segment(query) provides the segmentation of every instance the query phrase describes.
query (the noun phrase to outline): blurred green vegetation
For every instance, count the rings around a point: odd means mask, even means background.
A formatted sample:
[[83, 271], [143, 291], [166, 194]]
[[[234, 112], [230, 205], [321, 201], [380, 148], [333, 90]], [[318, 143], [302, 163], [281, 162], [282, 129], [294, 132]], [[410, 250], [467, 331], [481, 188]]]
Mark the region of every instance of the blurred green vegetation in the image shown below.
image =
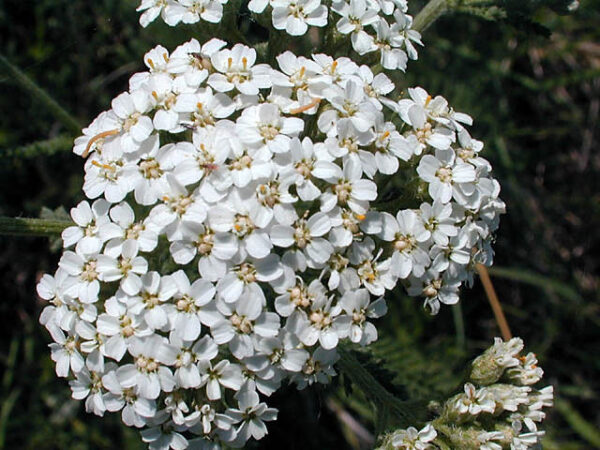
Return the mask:
[[[552, 32], [549, 37], [522, 30], [507, 22], [492, 22], [464, 14], [443, 17], [426, 31], [419, 61], [411, 63], [400, 88], [418, 85], [447, 98], [455, 108], [476, 118], [472, 134], [486, 143], [485, 157], [492, 161], [509, 212], [503, 217], [495, 248], [497, 262], [491, 274], [514, 334], [523, 337], [529, 350], [535, 351], [560, 400], [544, 425], [546, 449], [597, 449], [600, 420], [600, 309], [599, 296], [600, 232], [600, 156], [598, 152], [600, 97], [600, 0], [584, 0], [574, 14], [562, 17], [545, 8], [537, 8], [534, 19]], [[176, 33], [158, 22], [145, 31], [138, 26], [134, 0], [0, 0], [0, 54], [30, 77], [80, 122], [86, 125], [124, 89], [131, 74], [142, 69], [142, 54], [158, 42], [170, 48], [194, 35], [206, 38], [215, 28], [185, 27]], [[0, 238], [0, 449], [143, 449], [136, 432], [121, 426], [119, 416], [96, 417], [83, 412], [83, 405], [71, 400], [67, 383], [56, 378], [47, 347], [49, 337], [37, 322], [42, 305], [35, 295], [36, 278], [55, 269], [59, 255], [46, 238]], [[464, 290], [460, 308], [444, 308], [437, 317], [429, 317], [417, 300], [404, 297], [399, 289], [390, 301], [390, 313], [379, 322], [381, 340], [369, 351], [371, 368], [383, 380], [394, 374], [393, 391], [406, 398], [437, 398], [459, 385], [468, 360], [489, 345], [498, 332], [483, 290], [476, 280], [473, 290]], [[82, 199], [82, 160], [69, 152], [72, 135], [40, 101], [21, 89], [8, 71], [0, 69], [0, 215], [39, 217], [43, 207], [68, 209]], [[330, 387], [303, 391], [288, 388], [275, 395], [272, 404], [280, 409], [280, 419], [269, 427], [269, 437], [253, 447], [334, 449], [365, 447], [365, 433], [374, 432], [373, 413], [361, 391], [348, 392], [348, 383], [341, 376]], [[417, 12], [418, 1], [410, 6]]]

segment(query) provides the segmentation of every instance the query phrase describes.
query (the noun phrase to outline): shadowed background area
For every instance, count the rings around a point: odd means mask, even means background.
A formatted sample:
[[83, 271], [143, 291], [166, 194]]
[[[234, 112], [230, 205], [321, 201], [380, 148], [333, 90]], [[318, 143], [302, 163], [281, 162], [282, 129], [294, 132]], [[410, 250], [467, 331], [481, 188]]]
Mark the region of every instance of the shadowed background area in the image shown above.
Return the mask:
[[[497, 23], [465, 14], [443, 17], [425, 32], [418, 62], [412, 62], [398, 89], [421, 85], [433, 95], [442, 94], [456, 110], [470, 114], [475, 120], [471, 135], [485, 142], [484, 157], [490, 160], [503, 189], [502, 197], [508, 206], [495, 243], [496, 261], [490, 273], [514, 334], [525, 339], [526, 349], [535, 352], [558, 398], [545, 424], [545, 449], [600, 449], [600, 413], [599, 270], [600, 258], [600, 167], [598, 118], [600, 106], [600, 0], [586, 0], [574, 14], [562, 17], [530, 0], [535, 21], [545, 26], [550, 35], [516, 16]], [[170, 49], [194, 36], [208, 37], [202, 25], [171, 29], [158, 22], [143, 30], [139, 27], [135, 1], [0, 0], [0, 121], [0, 216], [58, 217], [82, 200], [83, 160], [69, 152], [74, 135], [41, 100], [23, 89], [3, 60], [19, 68], [84, 126], [108, 107], [112, 98], [127, 88], [129, 75], [143, 69], [142, 55], [158, 42]], [[45, 238], [0, 237], [0, 448], [37, 449], [144, 449], [137, 432], [120, 425], [120, 416], [108, 414], [103, 418], [86, 414], [82, 404], [71, 399], [67, 381], [57, 378], [47, 345], [51, 339], [37, 321], [43, 304], [35, 295], [35, 284], [43, 272], [54, 272], [60, 255], [55, 241]], [[391, 312], [377, 323], [381, 336], [364, 360], [376, 376], [401, 398], [426, 399], [442, 397], [460, 385], [468, 361], [500, 335], [479, 280], [471, 290], [463, 289], [460, 307], [444, 307], [437, 317], [429, 317], [418, 300], [404, 296], [400, 285], [388, 299]], [[330, 386], [299, 391], [292, 387], [284, 388], [269, 402], [280, 410], [278, 422], [269, 424], [269, 437], [250, 447], [330, 449], [367, 447], [374, 430], [373, 411], [362, 393], [339, 376]], [[415, 1], [410, 4], [413, 14], [422, 5]]]

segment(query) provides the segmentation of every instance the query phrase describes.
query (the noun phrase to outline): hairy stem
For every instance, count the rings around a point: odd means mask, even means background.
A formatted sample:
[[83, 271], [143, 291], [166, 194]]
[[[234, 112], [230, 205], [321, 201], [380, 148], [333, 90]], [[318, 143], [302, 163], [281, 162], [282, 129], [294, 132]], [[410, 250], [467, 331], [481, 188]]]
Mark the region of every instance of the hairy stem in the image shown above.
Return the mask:
[[498, 7], [494, 2], [477, 0], [430, 0], [414, 18], [412, 29], [421, 33], [425, 30], [442, 15], [449, 12], [456, 11], [472, 14], [490, 20], [496, 20], [506, 16], [506, 11]]
[[421, 33], [442, 15], [448, 11], [457, 2], [450, 0], [430, 0], [420, 12], [414, 18], [412, 29], [413, 29]]
[[0, 235], [25, 236], [54, 236], [59, 234], [66, 228], [73, 225], [73, 222], [65, 220], [51, 220], [31, 218], [21, 218], [1, 217], [0, 215]]

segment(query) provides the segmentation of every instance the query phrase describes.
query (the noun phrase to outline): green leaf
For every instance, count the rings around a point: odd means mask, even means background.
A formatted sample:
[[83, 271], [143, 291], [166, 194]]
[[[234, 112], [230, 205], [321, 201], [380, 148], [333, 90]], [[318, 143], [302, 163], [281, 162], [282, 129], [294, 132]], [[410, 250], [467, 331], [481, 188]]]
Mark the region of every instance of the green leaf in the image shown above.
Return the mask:
[[578, 292], [567, 284], [521, 268], [507, 268], [494, 266], [488, 269], [491, 275], [495, 277], [507, 279], [528, 284], [539, 287], [543, 289], [548, 289], [569, 300], [576, 302], [582, 302], [582, 298]]
[[564, 418], [575, 431], [585, 440], [596, 448], [600, 448], [600, 433], [595, 426], [583, 418], [579, 412], [566, 400], [560, 397], [555, 399], [555, 408]]
[[81, 134], [81, 126], [76, 119], [61, 106], [44, 90], [39, 86], [29, 77], [18, 68], [12, 64], [0, 53], [0, 68], [11, 77], [12, 80], [31, 95], [35, 99], [45, 106], [48, 111], [70, 131], [75, 135]]
[[8, 149], [0, 150], [0, 158], [33, 158], [42, 155], [52, 155], [61, 152], [69, 151], [73, 145], [73, 137], [66, 135], [61, 135], [54, 138], [35, 142], [24, 146]]
[[428, 413], [427, 406], [428, 401], [414, 400], [405, 401], [399, 398], [400, 389], [390, 383], [393, 376], [383, 366], [372, 359], [368, 354], [357, 351], [347, 344], [339, 344], [338, 349], [340, 357], [336, 367], [355, 384], [375, 406], [379, 415], [378, 420], [386, 419], [384, 425], [390, 425], [406, 427], [424, 422]]

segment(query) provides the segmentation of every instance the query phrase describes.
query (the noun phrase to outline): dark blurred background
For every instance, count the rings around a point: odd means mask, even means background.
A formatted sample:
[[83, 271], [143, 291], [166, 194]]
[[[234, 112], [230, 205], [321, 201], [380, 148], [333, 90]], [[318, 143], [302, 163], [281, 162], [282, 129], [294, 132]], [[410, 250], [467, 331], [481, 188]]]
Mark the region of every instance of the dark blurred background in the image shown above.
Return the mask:
[[[485, 157], [492, 161], [507, 207], [495, 244], [496, 262], [490, 273], [514, 334], [523, 338], [529, 350], [536, 352], [549, 382], [556, 386], [557, 404], [542, 427], [548, 432], [543, 444], [546, 449], [600, 449], [600, 345], [599, 340], [600, 168], [598, 116], [600, 107], [600, 0], [584, 0], [577, 11], [565, 17], [535, 3], [533, 19], [551, 32], [545, 35], [539, 27], [512, 21], [494, 22], [463, 14], [441, 18], [425, 32], [419, 60], [410, 64], [402, 88], [418, 85], [447, 98], [455, 108], [476, 118], [471, 134], [486, 143]], [[142, 55], [158, 42], [170, 49], [203, 31], [199, 26], [170, 29], [158, 21], [143, 31], [139, 25], [134, 0], [0, 0], [0, 54], [30, 77], [84, 125], [110, 106], [110, 99], [127, 88], [128, 76], [143, 68]], [[81, 403], [71, 400], [67, 381], [57, 379], [47, 346], [51, 339], [37, 321], [42, 305], [35, 293], [35, 284], [43, 272], [54, 272], [60, 253], [49, 239], [0, 237], [0, 449], [143, 449], [137, 432], [120, 425], [120, 417], [110, 414], [103, 418], [86, 414]], [[459, 385], [468, 361], [490, 344], [499, 332], [479, 281], [471, 290], [464, 289], [459, 308], [444, 308], [437, 317], [429, 317], [418, 300], [404, 297], [399, 288], [389, 300], [390, 312], [378, 325], [382, 339], [371, 349], [376, 365], [393, 373], [396, 392], [407, 398], [434, 398]], [[39, 100], [22, 89], [5, 68], [0, 68], [0, 215], [32, 217], [57, 214], [82, 200], [82, 160], [69, 152], [73, 136]], [[363, 394], [338, 378], [330, 387], [299, 392], [292, 388], [283, 389], [271, 402], [281, 410], [278, 422], [270, 424], [269, 436], [254, 447], [329, 449], [359, 448], [361, 432], [373, 432], [373, 413]], [[416, 13], [421, 3], [413, 1], [410, 8]]]

